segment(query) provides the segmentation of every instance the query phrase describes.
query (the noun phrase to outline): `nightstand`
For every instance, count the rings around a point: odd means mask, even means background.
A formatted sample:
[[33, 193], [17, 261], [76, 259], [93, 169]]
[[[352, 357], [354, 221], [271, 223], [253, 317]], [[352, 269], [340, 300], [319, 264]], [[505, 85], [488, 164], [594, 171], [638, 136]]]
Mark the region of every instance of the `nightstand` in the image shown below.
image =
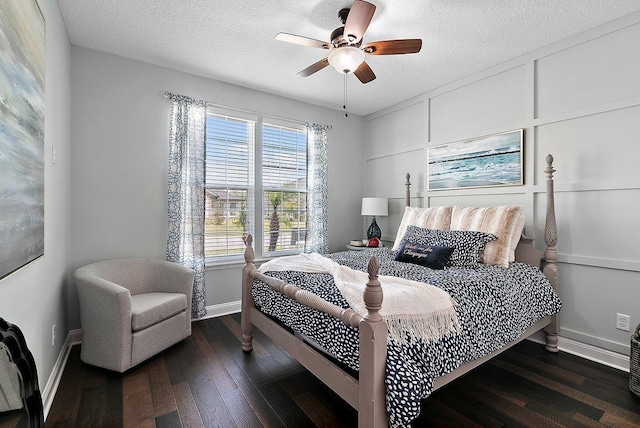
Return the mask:
[[383, 248], [384, 246], [385, 245], [381, 245], [378, 247], [359, 246], [346, 245], [347, 250], [354, 251], [361, 251], [366, 249], [379, 248]]

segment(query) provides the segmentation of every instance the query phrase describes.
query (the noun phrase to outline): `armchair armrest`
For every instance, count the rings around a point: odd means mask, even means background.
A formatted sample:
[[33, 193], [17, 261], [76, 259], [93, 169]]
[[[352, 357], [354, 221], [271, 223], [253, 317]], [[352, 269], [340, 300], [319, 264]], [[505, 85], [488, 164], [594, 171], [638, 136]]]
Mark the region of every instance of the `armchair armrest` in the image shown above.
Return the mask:
[[127, 365], [131, 366], [131, 345], [132, 341], [131, 318], [131, 295], [128, 289], [95, 275], [89, 267], [76, 270], [75, 274], [77, 289], [80, 303], [81, 321], [83, 330], [82, 359], [86, 362], [113, 370], [122, 371], [121, 368]]
[[161, 292], [183, 293], [188, 294], [189, 302], [193, 286], [193, 282], [195, 273], [192, 269], [176, 263], [161, 260], [149, 259], [150, 267], [148, 271], [152, 276], [151, 284], [152, 282], [154, 291]]

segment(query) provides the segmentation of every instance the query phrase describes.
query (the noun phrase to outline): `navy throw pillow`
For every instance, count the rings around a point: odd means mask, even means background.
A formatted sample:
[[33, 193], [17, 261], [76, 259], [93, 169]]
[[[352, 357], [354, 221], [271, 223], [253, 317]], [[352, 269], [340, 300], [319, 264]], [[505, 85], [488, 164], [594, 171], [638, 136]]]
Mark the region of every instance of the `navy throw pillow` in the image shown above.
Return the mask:
[[454, 250], [453, 247], [425, 245], [409, 242], [405, 242], [398, 252], [396, 253], [395, 260], [397, 261], [416, 264], [434, 269], [442, 270], [448, 262]]

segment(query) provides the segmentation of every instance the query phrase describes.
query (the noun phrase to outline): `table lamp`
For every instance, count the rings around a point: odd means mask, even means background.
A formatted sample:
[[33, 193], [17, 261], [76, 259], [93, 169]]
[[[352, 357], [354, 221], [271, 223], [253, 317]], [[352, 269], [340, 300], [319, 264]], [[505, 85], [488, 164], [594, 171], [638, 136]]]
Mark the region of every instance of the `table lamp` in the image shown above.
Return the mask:
[[381, 239], [381, 230], [376, 221], [376, 216], [384, 216], [388, 215], [388, 203], [387, 198], [367, 197], [369, 198], [362, 198], [362, 206], [361, 215], [369, 215], [373, 216], [372, 222], [368, 229], [367, 234], [367, 239], [376, 238]]

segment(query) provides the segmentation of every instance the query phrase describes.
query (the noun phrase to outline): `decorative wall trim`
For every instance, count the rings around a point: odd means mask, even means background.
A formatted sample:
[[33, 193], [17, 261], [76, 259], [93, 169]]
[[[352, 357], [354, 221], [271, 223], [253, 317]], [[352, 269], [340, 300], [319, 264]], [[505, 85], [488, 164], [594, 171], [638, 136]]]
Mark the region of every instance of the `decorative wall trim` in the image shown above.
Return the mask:
[[[619, 110], [638, 107], [640, 106], [640, 97], [636, 96], [599, 105], [587, 107], [553, 115], [542, 118], [537, 118], [529, 117], [527, 120], [505, 126], [479, 131], [475, 131], [457, 135], [452, 139], [451, 137], [433, 140], [428, 139], [427, 146], [431, 146], [443, 144], [456, 140], [464, 140], [477, 137], [480, 134], [494, 134], [504, 132], [516, 128], [526, 128], [528, 134], [527, 141], [534, 141], [531, 131], [538, 127], [565, 121], [580, 119], [589, 116], [609, 113]], [[387, 157], [398, 153], [390, 151], [379, 157]], [[528, 110], [528, 114], [532, 113], [533, 106], [530, 106], [530, 102], [527, 102]], [[376, 157], [376, 155], [370, 155], [365, 158], [367, 161]], [[531, 90], [526, 93], [530, 96], [535, 90]], [[535, 87], [535, 82], [530, 83], [531, 87]]]
[[[454, 196], [458, 197], [484, 195], [515, 194], [523, 194], [532, 193], [530, 194], [546, 193], [546, 189], [545, 185], [540, 184], [525, 188], [521, 187], [503, 188], [462, 189], [449, 191], [445, 190], [441, 190], [437, 192], [425, 192], [427, 198], [434, 198], [446, 196]], [[618, 181], [596, 183], [554, 183], [554, 193], [588, 192], [591, 191], [609, 191], [640, 190], [640, 182], [632, 180]], [[388, 197], [401, 199], [405, 197], [398, 194]]]
[[624, 99], [578, 109], [552, 115], [541, 118], [535, 118], [533, 121], [533, 126], [537, 127], [564, 121], [566, 121], [583, 118], [589, 116], [602, 114], [624, 109], [638, 107], [640, 104], [640, 97], [637, 96]]
[[[632, 190], [636, 190], [640, 189], [640, 181], [634, 180], [613, 180], [611, 181], [605, 181], [597, 183], [593, 182], [573, 183], [558, 183], [554, 189], [555, 193], [572, 192], [606, 191]], [[545, 193], [544, 186], [541, 185], [536, 187], [535, 191], [541, 193]]]
[[428, 101], [433, 98], [458, 89], [476, 82], [504, 72], [527, 64], [590, 41], [594, 40], [630, 26], [637, 25], [640, 12], [635, 12], [604, 24], [594, 29], [580, 33], [549, 46], [544, 47], [485, 70], [478, 72], [452, 83], [413, 98], [403, 103], [389, 107], [378, 112], [373, 113], [364, 117], [366, 121], [374, 120], [381, 117], [421, 101]]
[[[523, 120], [509, 125], [464, 132], [459, 134], [451, 134], [453, 135], [437, 139], [429, 139], [427, 143], [429, 147], [453, 142], [478, 138], [480, 136], [486, 136], [494, 134], [498, 134], [511, 131], [515, 129], [527, 129], [527, 133], [531, 126], [531, 120]], [[527, 141], [531, 141], [530, 136], [526, 136]], [[526, 148], [531, 144], [525, 144]]]
[[611, 269], [618, 270], [623, 270], [636, 272], [640, 272], [640, 262], [626, 260], [612, 259], [599, 258], [584, 256], [562, 254], [558, 254], [558, 262], [577, 265]]
[[388, 157], [392, 157], [398, 155], [411, 152], [425, 150], [425, 144], [419, 144], [421, 145], [416, 145], [390, 151], [370, 154], [365, 157], [365, 161], [367, 161], [384, 158]]
[[404, 109], [413, 106], [413, 105], [425, 102], [429, 97], [425, 97], [425, 94], [421, 94], [398, 104], [396, 104], [380, 111], [372, 113], [364, 118], [367, 122], [368, 121], [374, 120]]

